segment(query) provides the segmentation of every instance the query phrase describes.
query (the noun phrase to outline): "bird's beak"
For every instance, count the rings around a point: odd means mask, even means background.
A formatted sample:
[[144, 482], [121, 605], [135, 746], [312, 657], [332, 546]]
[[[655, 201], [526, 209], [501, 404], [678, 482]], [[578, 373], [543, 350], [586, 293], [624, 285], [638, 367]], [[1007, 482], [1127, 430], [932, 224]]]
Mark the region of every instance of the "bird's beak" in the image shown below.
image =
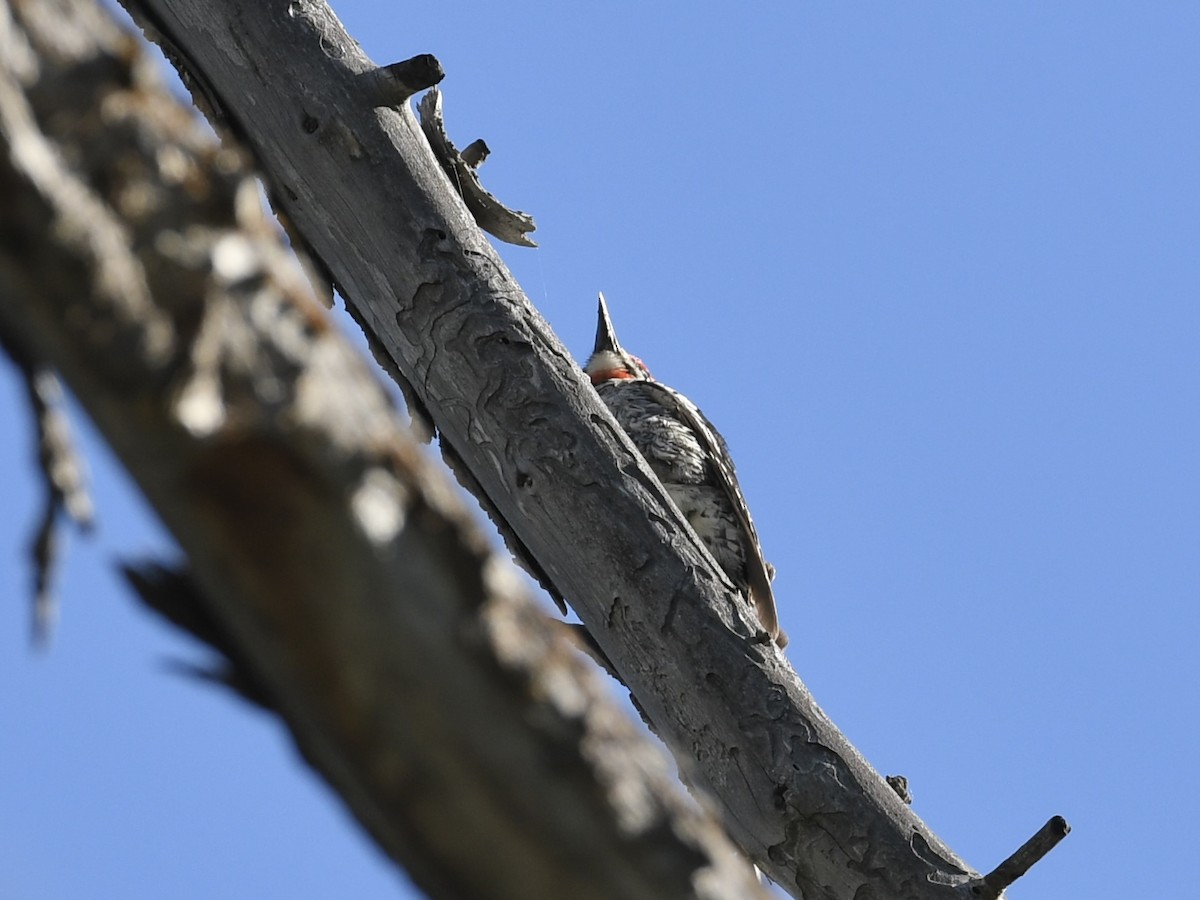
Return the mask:
[[593, 355], [607, 350], [621, 355], [622, 351], [617, 338], [607, 308], [603, 293], [599, 293], [598, 300], [598, 321]]

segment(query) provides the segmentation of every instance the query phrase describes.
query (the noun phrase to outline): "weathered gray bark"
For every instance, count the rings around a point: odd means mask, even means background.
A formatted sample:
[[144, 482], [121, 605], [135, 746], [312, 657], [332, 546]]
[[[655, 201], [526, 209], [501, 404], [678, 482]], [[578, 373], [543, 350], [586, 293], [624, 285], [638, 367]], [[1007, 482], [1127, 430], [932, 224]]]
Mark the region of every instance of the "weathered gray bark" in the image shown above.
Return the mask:
[[983, 885], [920, 821], [823, 715], [781, 653], [760, 639], [748, 613], [678, 516], [666, 495], [584, 382], [578, 367], [525, 297], [471, 219], [432, 157], [409, 108], [377, 111], [363, 85], [373, 66], [324, 4], [310, 0], [245, 4], [227, 0], [130, 0], [129, 4], [165, 35], [236, 132], [249, 142], [268, 175], [275, 202], [319, 258], [358, 317], [413, 387], [453, 451], [465, 461], [482, 490], [583, 620], [692, 779], [717, 796], [731, 834], [774, 879], [810, 899], [856, 897], [966, 898]]
[[522, 592], [509, 567], [493, 558], [441, 469], [431, 464], [408, 435], [376, 377], [333, 328], [259, 210], [257, 193], [237, 153], [219, 151], [160, 85], [133, 37], [119, 32], [91, 0], [0, 5], [0, 331], [26, 356], [60, 371], [189, 556], [200, 599], [265, 701], [283, 715], [305, 757], [329, 780], [374, 838], [434, 898], [735, 898], [763, 895], [718, 823], [685, 795], [663, 754], [607, 698], [592, 668]]
[[[657, 786], [639, 754], [632, 777], [611, 740], [579, 736], [579, 728], [611, 727], [590, 687], [579, 687], [566, 660], [491, 571], [460, 513], [403, 442], [373, 389], [279, 270], [261, 232], [248, 235], [255, 252], [199, 231], [136, 245], [171, 251], [166, 259], [130, 258], [121, 225], [94, 211], [96, 197], [34, 178], [38, 164], [2, 188], [33, 190], [25, 229], [80, 219], [31, 257], [14, 255], [0, 272], [4, 322], [65, 373], [192, 556], [203, 590], [272, 688], [302, 747], [390, 853], [404, 860], [427, 891], [448, 896], [538, 896], [552, 882], [561, 896], [673, 896], [699, 870], [698, 892], [713, 896], [737, 878], [725, 845]], [[409, 109], [378, 111], [372, 66], [322, 2], [128, 1], [181, 51], [179, 62], [208, 102], [200, 105], [249, 141], [267, 173], [274, 200], [419, 398], [483, 494], [578, 612], [694, 781], [711, 789], [736, 840], [780, 883], [807, 897], [988, 897], [996, 893], [937, 840], [826, 719], [780, 653], [760, 639], [749, 615], [472, 221], [433, 159]], [[397, 692], [412, 694], [411, 720], [449, 742], [467, 725], [504, 735], [477, 752], [430, 760], [412, 728], [379, 713]], [[520, 753], [546, 751], [537, 738], [572, 746], [594, 796], [581, 804], [567, 785], [579, 771], [547, 773]], [[510, 830], [494, 845], [457, 832], [472, 858], [432, 837], [461, 822]], [[612, 796], [632, 786], [642, 812], [611, 833]], [[558, 837], [585, 848], [555, 869], [538, 848]], [[481, 671], [517, 680], [520, 691], [475, 681]], [[541, 723], [534, 736], [508, 733], [522, 716]], [[115, 186], [109, 214], [138, 199]], [[20, 72], [22, 53], [5, 46], [4, 65]], [[48, 67], [30, 95], [57, 84]], [[67, 1], [20, 6], [35, 16]], [[473, 804], [482, 802], [495, 814], [473, 822]], [[461, 602], [462, 590], [484, 596], [478, 607]], [[233, 201], [216, 189], [217, 207], [227, 213]], [[92, 143], [74, 156], [92, 166]], [[480, 690], [476, 705], [454, 705]], [[210, 276], [232, 293], [211, 291]]]

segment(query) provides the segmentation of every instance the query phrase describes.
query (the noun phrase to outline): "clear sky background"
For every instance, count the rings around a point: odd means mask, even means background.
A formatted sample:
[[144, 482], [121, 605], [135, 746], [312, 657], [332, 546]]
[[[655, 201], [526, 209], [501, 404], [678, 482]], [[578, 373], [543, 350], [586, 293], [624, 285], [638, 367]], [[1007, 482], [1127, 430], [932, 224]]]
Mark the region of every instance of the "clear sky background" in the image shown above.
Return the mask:
[[[623, 343], [702, 407], [728, 438], [770, 559], [795, 668], [832, 718], [880, 771], [908, 776], [919, 815], [972, 866], [988, 871], [1055, 812], [1067, 816], [1074, 833], [1010, 893], [1016, 899], [1180, 896], [1197, 851], [1197, 603], [1200, 599], [1200, 124], [1200, 4], [1078, 2], [778, 4], [341, 3], [334, 8], [379, 64], [433, 51], [444, 63], [447, 125], [460, 147], [482, 135], [494, 151], [481, 174], [497, 197], [536, 216], [541, 249], [500, 248], [530, 296], [580, 361], [591, 348], [596, 290], [605, 290]], [[0, 898], [403, 898], [415, 895], [297, 758], [280, 726], [219, 692], [169, 674], [167, 660], [197, 658], [196, 649], [140, 610], [113, 574], [117, 558], [169, 552], [170, 544], [81, 416], [75, 420], [93, 469], [100, 530], [91, 539], [70, 538], [61, 579], [62, 620], [49, 653], [28, 646], [26, 545], [40, 499], [21, 391], [8, 365], [0, 366], [0, 594]]]

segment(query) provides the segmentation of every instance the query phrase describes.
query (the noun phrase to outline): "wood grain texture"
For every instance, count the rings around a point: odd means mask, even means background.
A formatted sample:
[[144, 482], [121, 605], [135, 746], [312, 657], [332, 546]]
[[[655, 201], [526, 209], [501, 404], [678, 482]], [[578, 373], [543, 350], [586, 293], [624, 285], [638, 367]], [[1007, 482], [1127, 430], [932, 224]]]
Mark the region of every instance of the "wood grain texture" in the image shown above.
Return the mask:
[[[226, 120], [257, 155], [276, 203], [314, 252], [377, 345], [389, 354], [479, 488], [587, 626], [694, 783], [713, 793], [732, 837], [778, 882], [809, 899], [855, 897], [967, 898], [979, 876], [941, 843], [825, 717], [781, 652], [758, 640], [752, 619], [582, 376], [577, 365], [527, 299], [473, 221], [432, 156], [410, 109], [376, 110], [360, 84], [372, 65], [324, 3], [146, 0], [129, 4], [180, 50], [181, 61], [215, 93]], [[793, 634], [793, 654], [802, 655], [805, 635]]]

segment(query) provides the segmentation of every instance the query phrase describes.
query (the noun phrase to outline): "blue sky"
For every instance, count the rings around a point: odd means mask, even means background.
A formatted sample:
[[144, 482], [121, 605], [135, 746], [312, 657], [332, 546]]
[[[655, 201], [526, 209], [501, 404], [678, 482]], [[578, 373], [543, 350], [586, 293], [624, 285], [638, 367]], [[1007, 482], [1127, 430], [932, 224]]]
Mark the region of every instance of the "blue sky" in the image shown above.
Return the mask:
[[[1054, 812], [1068, 817], [1075, 832], [1010, 893], [1015, 898], [1175, 896], [1183, 863], [1195, 855], [1197, 604], [1200, 599], [1200, 251], [1200, 131], [1194, 109], [1200, 85], [1200, 7], [1191, 4], [1001, 3], [706, 5], [457, 4], [451, 17], [431, 6], [339, 1], [334, 7], [377, 63], [432, 51], [444, 62], [447, 126], [460, 146], [482, 135], [494, 151], [481, 173], [494, 194], [537, 217], [540, 249], [500, 248], [529, 295], [580, 360], [590, 350], [596, 290], [605, 291], [623, 343], [699, 404], [728, 438], [770, 559], [795, 667], [827, 712], [879, 770], [908, 775], [919, 814], [974, 867], [991, 868]], [[0, 464], [7, 473], [0, 527], [0, 583], [9, 613], [0, 623], [0, 895], [7, 897], [407, 897], [409, 889], [303, 766], [277, 724], [215, 691], [171, 675], [164, 664], [196, 651], [138, 608], [113, 576], [113, 561], [171, 546], [83, 420], [75, 418], [92, 466], [100, 527], [92, 539], [70, 539], [60, 585], [63, 618], [49, 653], [27, 646], [25, 543], [39, 503], [20, 389], [7, 366], [0, 367]]]

